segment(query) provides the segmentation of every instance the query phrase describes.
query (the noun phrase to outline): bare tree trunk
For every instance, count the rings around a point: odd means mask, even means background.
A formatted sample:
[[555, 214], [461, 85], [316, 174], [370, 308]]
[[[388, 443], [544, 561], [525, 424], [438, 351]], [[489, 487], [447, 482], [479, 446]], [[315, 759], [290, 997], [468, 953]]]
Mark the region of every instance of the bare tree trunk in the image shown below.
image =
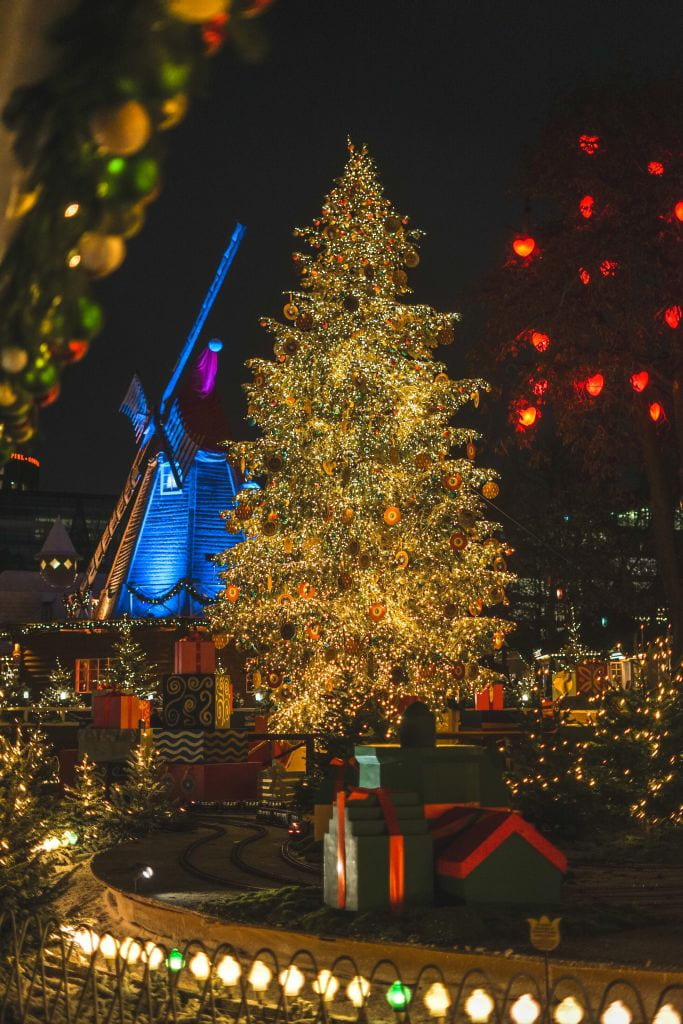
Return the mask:
[[635, 403], [638, 431], [644, 458], [644, 466], [649, 486], [651, 517], [655, 550], [659, 572], [671, 619], [672, 633], [672, 666], [677, 667], [683, 654], [683, 582], [676, 542], [674, 500], [665, 465], [644, 403]]

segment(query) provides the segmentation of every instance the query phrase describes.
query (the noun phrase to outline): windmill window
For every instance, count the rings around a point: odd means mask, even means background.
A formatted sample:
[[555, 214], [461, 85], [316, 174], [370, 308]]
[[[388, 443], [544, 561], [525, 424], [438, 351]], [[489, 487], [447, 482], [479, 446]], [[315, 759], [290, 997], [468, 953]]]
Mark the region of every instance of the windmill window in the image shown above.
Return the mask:
[[179, 493], [179, 489], [171, 468], [170, 463], [163, 463], [161, 467], [161, 476], [160, 493], [162, 494]]

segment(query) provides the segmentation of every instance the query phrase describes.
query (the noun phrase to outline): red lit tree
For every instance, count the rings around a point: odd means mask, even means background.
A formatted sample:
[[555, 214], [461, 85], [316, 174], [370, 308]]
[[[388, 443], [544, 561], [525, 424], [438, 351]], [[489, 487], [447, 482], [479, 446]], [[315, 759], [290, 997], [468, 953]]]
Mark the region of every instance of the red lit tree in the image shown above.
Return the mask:
[[492, 314], [488, 329], [504, 371], [504, 387], [513, 425], [521, 442], [531, 444], [553, 431], [582, 458], [587, 472], [609, 492], [617, 491], [627, 472], [642, 471], [646, 482], [654, 544], [663, 590], [671, 617], [676, 661], [683, 651], [683, 592], [680, 543], [675, 532], [676, 507], [683, 491], [683, 281], [681, 273], [683, 226], [683, 143], [680, 126], [683, 85], [678, 81], [636, 87], [631, 85], [573, 95], [553, 112], [539, 147], [528, 163], [519, 189], [535, 212], [510, 241], [509, 259], [487, 284], [484, 292]]

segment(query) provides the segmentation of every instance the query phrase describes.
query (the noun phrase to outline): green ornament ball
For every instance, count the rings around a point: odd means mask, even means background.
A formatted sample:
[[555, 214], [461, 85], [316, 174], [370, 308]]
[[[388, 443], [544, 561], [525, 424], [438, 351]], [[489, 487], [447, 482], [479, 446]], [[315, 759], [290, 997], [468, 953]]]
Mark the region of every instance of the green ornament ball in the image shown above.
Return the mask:
[[94, 301], [87, 296], [80, 296], [78, 300], [78, 313], [81, 331], [78, 333], [83, 333], [88, 337], [92, 337], [102, 329], [104, 319], [103, 312], [99, 304]]
[[59, 374], [57, 368], [54, 363], [49, 362], [43, 363], [39, 361], [25, 371], [21, 378], [21, 383], [24, 389], [32, 394], [39, 394], [49, 390], [57, 382]]
[[131, 161], [128, 177], [129, 182], [132, 188], [137, 195], [142, 196], [149, 194], [158, 185], [160, 176], [159, 165], [156, 159], [149, 157], [140, 157]]
[[161, 65], [159, 69], [159, 84], [165, 95], [172, 96], [186, 89], [190, 80], [192, 69], [190, 64], [178, 62], [171, 60], [165, 60]]

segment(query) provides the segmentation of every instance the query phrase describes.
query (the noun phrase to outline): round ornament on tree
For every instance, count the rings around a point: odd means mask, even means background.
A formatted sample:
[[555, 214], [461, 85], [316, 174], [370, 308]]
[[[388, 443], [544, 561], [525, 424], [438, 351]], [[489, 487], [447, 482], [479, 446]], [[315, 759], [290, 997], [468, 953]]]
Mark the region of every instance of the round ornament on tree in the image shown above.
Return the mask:
[[124, 239], [120, 236], [116, 235], [101, 234], [97, 232], [87, 232], [81, 237], [78, 248], [82, 266], [95, 277], [103, 277], [115, 271], [122, 263], [126, 254], [126, 247]]
[[130, 100], [116, 108], [97, 111], [91, 116], [89, 124], [91, 135], [96, 144], [105, 152], [125, 156], [134, 154], [144, 147], [151, 135], [151, 121], [148, 113], [144, 106], [136, 100]]
[[189, 23], [198, 24], [208, 21], [225, 12], [228, 5], [227, 0], [167, 0], [166, 4], [169, 14], [178, 19]]
[[27, 366], [29, 357], [26, 349], [15, 345], [11, 345], [0, 350], [0, 366], [8, 373], [16, 374], [21, 372]]

